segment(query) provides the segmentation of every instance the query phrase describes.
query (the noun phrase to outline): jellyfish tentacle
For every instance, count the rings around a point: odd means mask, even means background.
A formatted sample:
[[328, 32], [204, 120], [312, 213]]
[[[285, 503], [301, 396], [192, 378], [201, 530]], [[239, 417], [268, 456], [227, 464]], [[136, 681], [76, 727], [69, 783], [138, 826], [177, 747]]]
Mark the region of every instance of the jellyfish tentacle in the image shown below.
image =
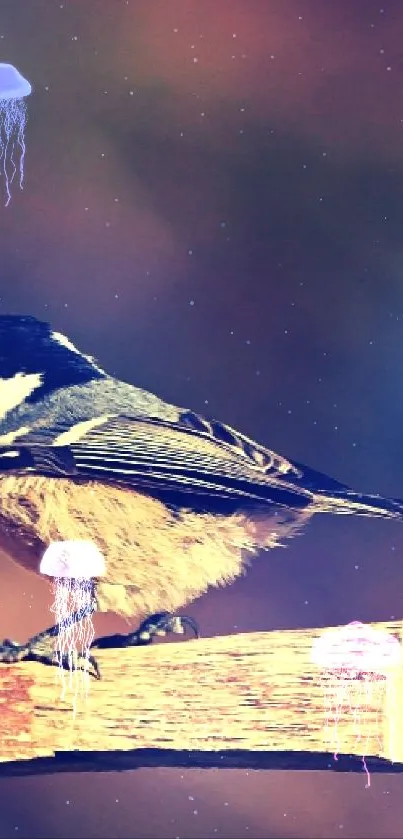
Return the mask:
[[[0, 644], [0, 663], [11, 664], [23, 661], [36, 661], [51, 666], [60, 666], [64, 669], [70, 669], [68, 655], [60, 652], [54, 645], [53, 639], [60, 636], [65, 630], [65, 621], [63, 620], [31, 637], [26, 643], [20, 644], [9, 639], [4, 639]], [[96, 609], [96, 597], [91, 597], [81, 608], [72, 613], [69, 619], [70, 625], [76, 625], [92, 615]], [[92, 666], [87, 670], [97, 678], [101, 678], [99, 668], [94, 658], [81, 653], [77, 653], [77, 661], [87, 661]], [[80, 666], [75, 669], [88, 669]]]
[[[19, 185], [23, 190], [25, 147], [25, 139], [24, 135], [27, 117], [25, 98], [30, 95], [32, 89], [30, 84], [12, 64], [0, 62], [0, 158], [2, 162], [1, 173], [4, 179], [5, 207], [11, 202], [11, 192], [10, 187], [19, 168]], [[18, 159], [14, 160], [14, 152], [18, 155]]]

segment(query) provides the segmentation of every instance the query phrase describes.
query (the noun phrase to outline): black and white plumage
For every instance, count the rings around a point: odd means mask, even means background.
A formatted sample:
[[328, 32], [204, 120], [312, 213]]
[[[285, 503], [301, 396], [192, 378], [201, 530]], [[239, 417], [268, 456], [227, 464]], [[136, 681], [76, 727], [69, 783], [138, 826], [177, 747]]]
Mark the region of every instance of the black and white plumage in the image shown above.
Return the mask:
[[68, 339], [33, 317], [0, 316], [0, 545], [13, 559], [36, 572], [40, 557], [51, 540], [91, 539], [105, 555], [107, 573], [97, 586], [98, 607], [128, 617], [178, 609], [214, 585], [226, 584], [242, 572], [247, 554], [262, 548], [272, 548], [297, 532], [314, 513], [321, 512], [403, 518], [403, 501], [357, 494], [341, 483], [280, 456], [225, 425], [166, 403], [150, 393], [108, 376], [91, 358], [80, 353]]

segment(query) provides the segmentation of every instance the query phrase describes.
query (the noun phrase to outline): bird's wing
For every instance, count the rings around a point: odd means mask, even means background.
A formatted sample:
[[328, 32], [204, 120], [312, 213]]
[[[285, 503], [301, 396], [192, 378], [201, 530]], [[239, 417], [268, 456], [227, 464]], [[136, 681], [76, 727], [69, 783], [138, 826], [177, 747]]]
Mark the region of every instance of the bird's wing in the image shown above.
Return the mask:
[[221, 501], [230, 501], [236, 510], [248, 505], [272, 505], [297, 510], [313, 505], [317, 512], [353, 513], [361, 515], [403, 519], [403, 500], [354, 493], [351, 489], [323, 474], [292, 462], [257, 444], [225, 425], [214, 421], [208, 421], [191, 412], [182, 412], [177, 421], [119, 416], [79, 423], [71, 428], [59, 428], [59, 436], [50, 443], [48, 430], [42, 442], [38, 433], [16, 446], [0, 446], [0, 474], [30, 474], [84, 481], [99, 481], [162, 496], [169, 505], [214, 510], [222, 510]]
[[[208, 421], [189, 411], [183, 411], [176, 422], [152, 418], [139, 419], [121, 415], [106, 419], [103, 423], [85, 430], [83, 434], [67, 445], [24, 444], [11, 448], [21, 456], [28, 451], [32, 461], [31, 468], [38, 473], [56, 476], [65, 475], [80, 480], [100, 480], [106, 483], [116, 483], [129, 487], [177, 493], [265, 502], [295, 506], [305, 505], [312, 494], [303, 482], [303, 472], [286, 459], [255, 443], [227, 426], [215, 421]], [[8, 457], [8, 470], [18, 468], [18, 458], [15, 454], [15, 466], [12, 457]], [[0, 470], [6, 455], [0, 453]]]

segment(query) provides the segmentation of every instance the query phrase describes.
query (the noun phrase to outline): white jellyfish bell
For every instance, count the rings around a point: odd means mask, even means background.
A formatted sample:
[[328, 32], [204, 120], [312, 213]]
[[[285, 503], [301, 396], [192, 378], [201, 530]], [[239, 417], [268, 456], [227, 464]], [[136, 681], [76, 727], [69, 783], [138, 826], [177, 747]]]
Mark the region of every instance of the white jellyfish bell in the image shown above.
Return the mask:
[[95, 577], [103, 576], [105, 572], [105, 561], [103, 555], [94, 543], [86, 540], [73, 540], [69, 541], [56, 541], [50, 544], [43, 555], [40, 565], [40, 573], [56, 578], [83, 579], [89, 580]]
[[25, 129], [27, 117], [25, 98], [30, 95], [32, 89], [30, 84], [13, 65], [6, 63], [0, 63], [0, 161], [4, 178], [6, 201], [5, 207], [9, 204], [11, 197], [10, 188], [18, 168], [19, 172], [19, 186], [23, 189], [25, 148]]

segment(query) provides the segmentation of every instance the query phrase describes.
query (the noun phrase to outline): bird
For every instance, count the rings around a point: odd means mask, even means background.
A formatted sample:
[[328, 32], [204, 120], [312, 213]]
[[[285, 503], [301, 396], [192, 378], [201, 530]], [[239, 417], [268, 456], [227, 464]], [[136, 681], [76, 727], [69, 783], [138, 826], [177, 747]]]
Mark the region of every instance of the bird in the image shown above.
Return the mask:
[[[352, 514], [389, 519], [403, 519], [403, 501], [359, 493], [326, 475], [271, 451], [228, 425], [166, 402], [156, 395], [110, 376], [92, 356], [82, 353], [68, 337], [32, 315], [0, 315], [0, 547], [12, 560], [36, 573], [45, 548], [54, 541], [83, 540], [94, 542], [105, 557], [105, 576], [94, 581], [94, 609], [113, 612], [129, 621], [141, 617], [139, 630], [94, 640], [93, 647], [126, 646], [150, 642], [156, 634], [199, 630], [191, 618], [176, 613], [212, 587], [227, 585], [244, 572], [257, 551], [275, 548], [301, 532], [316, 513]], [[39, 660], [48, 665], [55, 661], [47, 646], [59, 627], [54, 626], [21, 644], [5, 639], [0, 646], [0, 662]]]

